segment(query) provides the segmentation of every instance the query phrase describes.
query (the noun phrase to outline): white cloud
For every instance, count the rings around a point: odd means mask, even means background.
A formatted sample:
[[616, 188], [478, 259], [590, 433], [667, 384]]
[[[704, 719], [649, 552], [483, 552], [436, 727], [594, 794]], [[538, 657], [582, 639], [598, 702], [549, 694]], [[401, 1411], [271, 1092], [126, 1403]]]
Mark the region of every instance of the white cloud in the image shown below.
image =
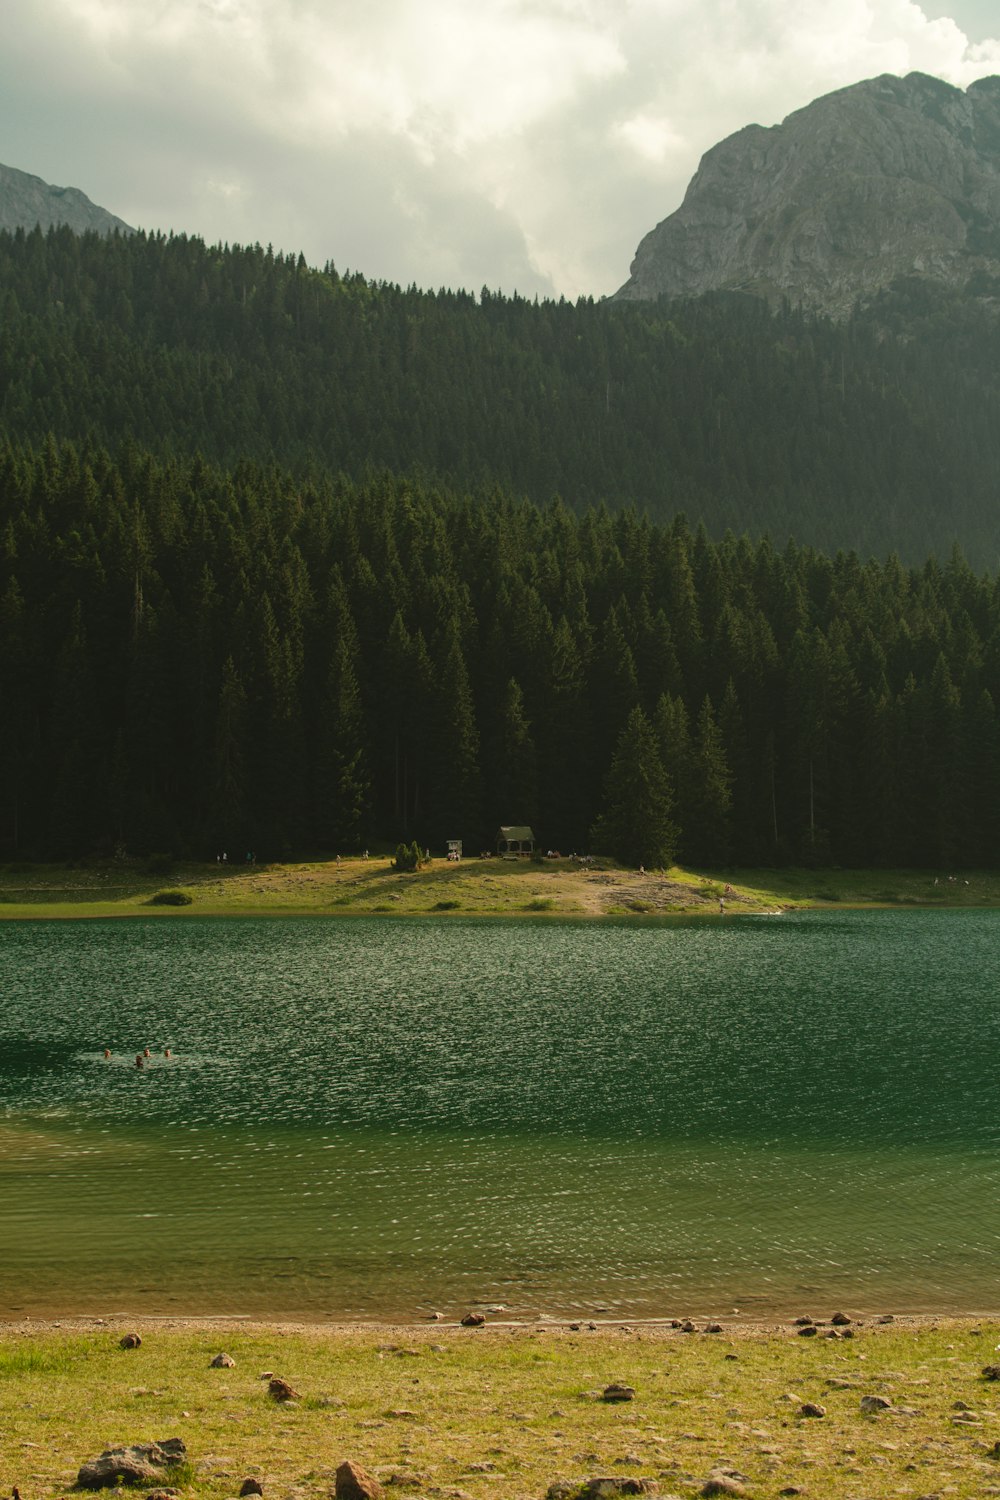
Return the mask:
[[5, 0], [0, 55], [0, 136], [4, 160], [56, 182], [71, 183], [134, 223], [200, 232], [210, 239], [256, 239], [404, 282], [502, 286], [527, 292], [606, 293], [623, 281], [638, 238], [676, 206], [703, 150], [750, 121], [770, 125], [818, 95], [881, 72], [927, 71], [960, 86], [1000, 67], [1000, 42], [970, 42], [955, 18], [931, 16], [910, 0], [696, 0], [482, 0], [474, 7], [462, 0], [302, 0]]

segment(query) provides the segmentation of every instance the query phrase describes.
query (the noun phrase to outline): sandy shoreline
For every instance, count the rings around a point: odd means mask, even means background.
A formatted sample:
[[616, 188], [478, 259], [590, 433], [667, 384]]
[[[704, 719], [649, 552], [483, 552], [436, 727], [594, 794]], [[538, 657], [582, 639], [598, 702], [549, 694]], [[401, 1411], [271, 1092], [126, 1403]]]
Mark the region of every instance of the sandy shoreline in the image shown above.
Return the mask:
[[[278, 1317], [270, 1318], [236, 1315], [155, 1315], [118, 1313], [105, 1317], [78, 1315], [55, 1317], [0, 1317], [0, 1337], [54, 1332], [73, 1333], [134, 1329], [191, 1332], [239, 1332], [252, 1335], [279, 1334], [340, 1339], [376, 1335], [432, 1340], [456, 1334], [463, 1338], [475, 1335], [589, 1331], [606, 1334], [642, 1332], [645, 1337], [682, 1340], [693, 1334], [717, 1333], [733, 1339], [799, 1333], [799, 1321], [809, 1317], [821, 1335], [830, 1331], [834, 1311], [827, 1313], [750, 1318], [700, 1313], [690, 1319], [671, 1318], [577, 1317], [508, 1318], [487, 1315], [483, 1326], [466, 1329], [458, 1319], [370, 1319], [321, 1321]], [[976, 1312], [849, 1314], [850, 1327], [870, 1334], [881, 1330], [964, 1329], [1000, 1319], [1000, 1310]]]

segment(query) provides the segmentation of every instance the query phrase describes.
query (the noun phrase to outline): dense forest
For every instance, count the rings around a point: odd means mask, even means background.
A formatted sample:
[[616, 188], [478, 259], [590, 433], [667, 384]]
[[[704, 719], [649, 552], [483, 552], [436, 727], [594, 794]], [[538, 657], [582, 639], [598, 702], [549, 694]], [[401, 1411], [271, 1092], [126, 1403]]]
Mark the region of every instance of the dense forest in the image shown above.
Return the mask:
[[471, 495], [388, 473], [313, 479], [250, 459], [230, 467], [122, 446], [49, 440], [0, 443], [0, 845], [7, 856], [80, 856], [97, 851], [284, 854], [293, 850], [346, 853], [378, 840], [490, 842], [499, 823], [531, 821], [544, 844], [581, 852], [592, 849], [594, 823], [626, 854], [639, 858], [634, 812], [647, 809], [673, 851], [695, 865], [785, 860], [936, 867], [995, 863], [1000, 824], [997, 701], [1000, 694], [1000, 587], [972, 571], [959, 553], [915, 567], [730, 535], [713, 541], [704, 528], [595, 507], [578, 516], [561, 500], [540, 506], [496, 492]]
[[962, 299], [914, 282], [842, 326], [789, 311], [775, 315], [753, 298], [711, 296], [684, 304], [534, 302], [495, 294], [401, 289], [253, 247], [213, 248], [184, 236], [79, 237], [64, 229], [0, 235], [0, 433], [38, 445], [48, 437], [109, 448], [132, 440], [165, 462], [199, 453], [212, 464], [273, 463], [301, 481], [339, 473], [356, 482], [385, 469], [460, 493], [494, 487], [544, 506], [557, 496], [577, 515], [602, 502], [614, 509], [632, 505], [666, 525], [681, 511], [718, 541], [726, 530], [883, 557], [893, 552], [912, 565], [932, 552], [945, 558], [956, 539], [975, 567], [997, 567], [997, 476], [1000, 471], [1000, 329], [987, 309], [992, 287]]

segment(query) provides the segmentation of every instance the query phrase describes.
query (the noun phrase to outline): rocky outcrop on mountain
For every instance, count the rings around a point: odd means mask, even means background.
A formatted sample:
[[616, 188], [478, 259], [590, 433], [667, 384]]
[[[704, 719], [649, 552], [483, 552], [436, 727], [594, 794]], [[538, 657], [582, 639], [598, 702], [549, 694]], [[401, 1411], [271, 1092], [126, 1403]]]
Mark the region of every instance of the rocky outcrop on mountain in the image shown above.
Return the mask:
[[614, 295], [623, 300], [696, 295], [712, 290], [742, 291], [842, 317], [902, 277], [920, 277], [953, 288], [964, 289], [977, 273], [1000, 278], [1000, 77], [986, 77], [964, 91], [918, 72], [903, 78], [884, 75], [822, 97], [772, 128], [750, 125], [706, 152], [679, 209], [646, 235], [638, 247], [628, 282]]
[[43, 230], [55, 225], [67, 225], [77, 233], [92, 230], [105, 234], [118, 230], [129, 235], [134, 232], [131, 226], [91, 201], [86, 195], [76, 188], [51, 186], [36, 176], [0, 164], [0, 230], [13, 231], [20, 228], [30, 230], [39, 224]]

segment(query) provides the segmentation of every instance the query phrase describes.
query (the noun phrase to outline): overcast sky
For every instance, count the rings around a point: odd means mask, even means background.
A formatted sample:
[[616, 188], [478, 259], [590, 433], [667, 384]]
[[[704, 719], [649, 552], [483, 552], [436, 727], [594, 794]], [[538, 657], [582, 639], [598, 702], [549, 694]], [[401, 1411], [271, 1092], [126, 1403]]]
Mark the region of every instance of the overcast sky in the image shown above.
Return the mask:
[[704, 150], [747, 123], [771, 124], [825, 92], [883, 72], [926, 71], [959, 86], [1000, 70], [1000, 18], [991, 0], [692, 0], [0, 0], [0, 161], [59, 185], [72, 185], [135, 226], [196, 233], [211, 241], [258, 242], [396, 282], [549, 295], [608, 294], [625, 281], [638, 239], [677, 206]]

